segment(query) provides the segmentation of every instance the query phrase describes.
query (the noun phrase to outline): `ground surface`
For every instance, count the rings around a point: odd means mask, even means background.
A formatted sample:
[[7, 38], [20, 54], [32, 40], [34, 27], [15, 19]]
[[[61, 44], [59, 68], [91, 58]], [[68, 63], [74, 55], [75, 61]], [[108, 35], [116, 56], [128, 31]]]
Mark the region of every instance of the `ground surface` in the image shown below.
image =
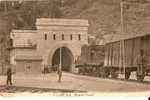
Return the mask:
[[[50, 74], [31, 75], [30, 74], [26, 75], [20, 75], [22, 74], [17, 75], [13, 75], [13, 87], [8, 87], [6, 88], [5, 84], [6, 82], [6, 76], [0, 76], [0, 85], [1, 83], [0, 91], [2, 92], [4, 91], [4, 87], [9, 90], [11, 90], [11, 92], [15, 91], [19, 91], [18, 90], [22, 92], [29, 90], [30, 91], [35, 92], [40, 90], [39, 88], [43, 88], [41, 89], [42, 91], [61, 92], [100, 92], [145, 92], [150, 91], [150, 84], [146, 84], [133, 82], [122, 81], [118, 80], [106, 79], [99, 78], [86, 76], [78, 75], [67, 73], [63, 73], [62, 82], [60, 83], [57, 82], [57, 78], [58, 78], [56, 73], [52, 73]], [[24, 88], [24, 87], [28, 87], [29, 88]]]

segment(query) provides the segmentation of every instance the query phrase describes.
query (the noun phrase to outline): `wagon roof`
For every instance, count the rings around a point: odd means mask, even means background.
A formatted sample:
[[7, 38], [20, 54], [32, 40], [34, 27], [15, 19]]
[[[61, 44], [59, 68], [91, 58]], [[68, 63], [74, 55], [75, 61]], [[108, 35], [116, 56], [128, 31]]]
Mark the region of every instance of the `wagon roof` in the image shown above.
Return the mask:
[[129, 34], [125, 33], [123, 34], [118, 34], [110, 35], [105, 38], [105, 43], [110, 43], [119, 41], [124, 40], [131, 39], [139, 37], [141, 37], [145, 36], [150, 35], [150, 33], [143, 33], [139, 34], [141, 33], [133, 34]]

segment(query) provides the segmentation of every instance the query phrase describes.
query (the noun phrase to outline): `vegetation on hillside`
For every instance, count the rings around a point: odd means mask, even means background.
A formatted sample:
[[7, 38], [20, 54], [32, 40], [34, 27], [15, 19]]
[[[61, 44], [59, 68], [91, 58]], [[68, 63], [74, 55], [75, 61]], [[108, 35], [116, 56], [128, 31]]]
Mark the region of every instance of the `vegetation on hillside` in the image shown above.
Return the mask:
[[[94, 34], [99, 39], [103, 38], [104, 33], [105, 34], [116, 34], [122, 32], [120, 31], [121, 17], [121, 13], [120, 2], [123, 0], [48, 0], [38, 1], [33, 0], [35, 1], [25, 1], [21, 2], [19, 1], [15, 1], [9, 2], [11, 1], [6, 1], [0, 2], [0, 27], [1, 25], [0, 32], [0, 43], [1, 49], [2, 47], [4, 52], [5, 50], [9, 39], [8, 39], [11, 29], [36, 29], [35, 22], [37, 17], [38, 18], [44, 17], [47, 18], [71, 18], [88, 19], [90, 25], [89, 30], [89, 34]], [[136, 0], [126, 0], [129, 1], [134, 1], [132, 2], [138, 1]], [[142, 2], [146, 0], [137, 0], [144, 3]], [[4, 53], [0, 53], [3, 54], [4, 56]]]

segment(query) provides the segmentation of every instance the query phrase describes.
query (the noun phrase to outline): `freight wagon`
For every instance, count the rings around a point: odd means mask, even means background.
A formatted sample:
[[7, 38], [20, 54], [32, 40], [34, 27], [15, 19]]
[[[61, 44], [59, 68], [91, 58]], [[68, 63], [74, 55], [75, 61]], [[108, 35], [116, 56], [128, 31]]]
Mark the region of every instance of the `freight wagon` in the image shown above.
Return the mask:
[[[129, 79], [131, 72], [136, 72], [136, 74], [137, 80], [142, 81], [143, 81], [144, 77], [149, 74], [150, 70], [149, 62], [150, 52], [150, 33], [147, 33], [143, 34], [128, 34], [114, 35], [113, 37], [109, 38], [105, 45], [105, 52], [104, 67], [104, 74], [105, 72], [104, 76], [107, 77], [111, 76], [113, 78], [117, 78], [119, 73], [124, 73], [125, 75], [125, 79]], [[146, 67], [142, 66], [139, 68], [136, 63], [136, 59], [139, 54], [140, 54], [140, 50], [143, 50], [148, 62]]]

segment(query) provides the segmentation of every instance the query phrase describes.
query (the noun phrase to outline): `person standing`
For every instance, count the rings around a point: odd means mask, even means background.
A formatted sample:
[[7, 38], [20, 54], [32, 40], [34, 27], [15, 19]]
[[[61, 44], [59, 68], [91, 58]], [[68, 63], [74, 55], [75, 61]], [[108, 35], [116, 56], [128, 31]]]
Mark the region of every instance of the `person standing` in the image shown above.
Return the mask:
[[6, 81], [7, 85], [10, 85], [8, 84], [12, 85], [12, 71], [10, 67], [7, 69], [7, 83]]
[[58, 74], [58, 82], [60, 83], [61, 82], [62, 72], [61, 66], [58, 66], [57, 72]]
[[144, 74], [147, 64], [148, 66], [148, 57], [145, 55], [144, 50], [141, 49], [139, 54], [136, 59], [137, 71], [137, 78], [138, 76], [139, 80], [143, 80], [145, 75], [145, 72]]

